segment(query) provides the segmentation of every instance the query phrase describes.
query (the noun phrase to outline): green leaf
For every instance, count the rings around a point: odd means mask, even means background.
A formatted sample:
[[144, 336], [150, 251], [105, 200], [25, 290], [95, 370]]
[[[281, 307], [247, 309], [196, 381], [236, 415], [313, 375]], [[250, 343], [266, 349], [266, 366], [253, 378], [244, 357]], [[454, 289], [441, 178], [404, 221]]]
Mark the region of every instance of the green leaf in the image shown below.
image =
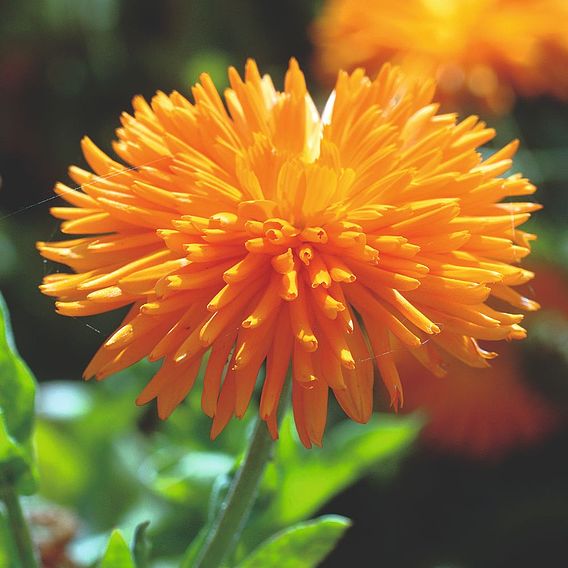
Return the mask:
[[7, 427], [11, 435], [19, 442], [24, 442], [30, 439], [33, 427], [35, 382], [34, 377], [17, 352], [14, 342], [9, 320], [8, 310], [3, 298], [0, 293], [0, 407], [3, 411]]
[[354, 483], [365, 474], [372, 470], [384, 469], [389, 461], [401, 454], [415, 438], [421, 428], [421, 421], [415, 416], [374, 415], [368, 423], [363, 425], [346, 420], [331, 430], [322, 449], [306, 450], [297, 442], [293, 425], [289, 416], [281, 427], [281, 439], [276, 446], [277, 455], [275, 462], [279, 464], [278, 481], [269, 510], [259, 524], [259, 530], [273, 522], [283, 526], [310, 516], [329, 500], [340, 492]]
[[34, 477], [32, 473], [33, 469], [30, 456], [31, 452], [29, 448], [19, 443], [8, 433], [5, 420], [2, 412], [0, 410], [0, 483], [5, 483], [11, 486], [15, 484], [22, 493], [32, 493], [35, 488]]
[[150, 544], [148, 540], [146, 532], [149, 525], [150, 525], [150, 521], [146, 521], [137, 525], [134, 535], [133, 544], [133, 551], [135, 562], [137, 568], [145, 568], [149, 565], [150, 549]]
[[17, 484], [19, 491], [25, 493], [31, 493], [35, 489], [31, 443], [31, 437], [33, 429], [34, 411], [35, 380], [32, 374], [18, 354], [15, 347], [9, 321], [8, 312], [2, 296], [0, 294], [0, 474], [8, 483]]
[[203, 527], [194, 538], [186, 550], [183, 556], [180, 568], [191, 568], [195, 563], [198, 557], [202, 547], [205, 542], [208, 533], [211, 527], [209, 523]]
[[328, 515], [309, 521], [297, 524], [279, 532], [260, 545], [252, 554], [239, 564], [238, 568], [315, 568], [328, 555], [347, 528], [351, 527], [351, 521], [343, 516]]
[[36, 422], [35, 435], [36, 461], [41, 481], [41, 496], [60, 504], [74, 507], [77, 501], [87, 495], [89, 489], [88, 485], [92, 472], [92, 459], [82, 441], [74, 439], [69, 428], [62, 428], [40, 417]]
[[183, 504], [189, 502], [195, 503], [205, 500], [216, 479], [229, 473], [234, 466], [235, 458], [225, 453], [217, 452], [205, 452], [194, 451], [190, 453], [176, 457], [170, 452], [157, 452], [153, 457], [158, 469], [156, 477], [152, 482], [153, 489], [166, 499]]
[[208, 519], [206, 523], [192, 541], [186, 550], [182, 559], [181, 568], [191, 568], [196, 561], [207, 536], [215, 520], [221, 506], [227, 494], [231, 481], [230, 477], [226, 474], [222, 474], [216, 479], [212, 489], [209, 502]]
[[99, 565], [99, 568], [136, 568], [131, 552], [120, 530], [115, 529], [112, 533], [108, 543], [107, 548]]

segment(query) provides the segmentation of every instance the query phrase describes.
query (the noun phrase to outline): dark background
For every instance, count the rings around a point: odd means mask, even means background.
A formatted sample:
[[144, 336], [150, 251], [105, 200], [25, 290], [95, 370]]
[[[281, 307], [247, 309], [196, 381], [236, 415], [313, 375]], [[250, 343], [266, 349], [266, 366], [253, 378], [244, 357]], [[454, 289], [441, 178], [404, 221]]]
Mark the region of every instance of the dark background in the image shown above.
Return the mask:
[[[247, 57], [254, 56], [263, 72], [269, 72], [278, 86], [290, 55], [298, 58], [317, 101], [325, 91], [311, 70], [312, 50], [308, 30], [321, 2], [309, 1], [268, 2], [261, 0], [220, 1], [48, 0], [39, 2], [3, 0], [0, 4], [0, 284], [11, 312], [18, 348], [40, 381], [77, 380], [89, 358], [120, 316], [115, 314], [82, 320], [58, 317], [53, 311], [52, 300], [41, 296], [37, 288], [44, 274], [59, 267], [40, 259], [35, 250], [35, 240], [49, 240], [57, 236], [57, 223], [47, 213], [55, 180], [66, 181], [66, 168], [72, 163], [83, 165], [78, 143], [85, 133], [108, 152], [120, 111], [129, 110], [132, 96], [139, 93], [150, 98], [157, 89], [186, 91], [202, 71], [209, 71], [220, 90], [225, 84], [226, 67], [232, 64], [241, 70]], [[356, 523], [324, 566], [383, 566], [391, 568], [506, 568], [568, 565], [568, 430], [562, 428], [535, 447], [515, 450], [502, 458], [470, 460], [419, 446], [392, 472], [370, 476], [331, 502], [324, 510], [349, 516]], [[544, 236], [535, 254], [564, 270], [568, 253], [565, 227], [568, 210], [568, 114], [564, 103], [547, 99], [518, 102], [511, 116], [486, 119], [500, 130], [501, 141], [520, 136], [525, 146], [519, 157], [521, 167], [540, 187], [537, 199], [546, 206], [535, 224]], [[544, 374], [554, 383], [552, 403], [563, 405], [565, 386], [564, 344], [532, 348], [539, 360], [531, 375], [537, 385]], [[543, 304], [556, 299], [538, 298]]]

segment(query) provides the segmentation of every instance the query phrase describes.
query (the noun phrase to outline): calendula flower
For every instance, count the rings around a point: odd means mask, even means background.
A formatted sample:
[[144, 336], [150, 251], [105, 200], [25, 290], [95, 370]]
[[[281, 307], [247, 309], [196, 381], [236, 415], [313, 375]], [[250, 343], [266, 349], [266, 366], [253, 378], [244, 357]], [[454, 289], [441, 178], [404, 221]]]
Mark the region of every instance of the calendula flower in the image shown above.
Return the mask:
[[527, 96], [550, 94], [564, 99], [568, 98], [568, 78], [564, 70], [568, 59], [568, 3], [564, 0], [410, 0], [403, 2], [380, 0], [362, 3], [349, 0], [328, 0], [314, 29], [314, 36], [318, 49], [318, 62], [324, 75], [333, 77], [339, 68], [350, 69], [362, 65], [370, 72], [376, 72], [385, 61], [397, 61], [415, 74], [436, 73], [439, 85], [439, 96], [449, 103], [468, 102], [482, 103], [495, 112], [505, 112], [511, 105], [515, 93]]
[[373, 363], [377, 364], [395, 407], [402, 403], [402, 389], [391, 346], [392, 337], [402, 342], [425, 366], [435, 370], [441, 363], [436, 347], [473, 367], [484, 367], [495, 354], [479, 347], [477, 340], [524, 339], [521, 317], [489, 306], [494, 297], [526, 310], [538, 307], [514, 289], [534, 275], [514, 264], [528, 254], [531, 236], [518, 228], [538, 206], [533, 203], [502, 201], [505, 197], [531, 195], [536, 188], [519, 174], [499, 178], [511, 167], [516, 141], [484, 159], [475, 148], [493, 138], [494, 132], [473, 116], [459, 123], [454, 114], [437, 114], [437, 105], [431, 103], [434, 82], [410, 82], [399, 69], [385, 66], [374, 81], [359, 70], [350, 75], [341, 72], [322, 117], [317, 113], [296, 60], [291, 60], [282, 93], [248, 61], [244, 81], [232, 67], [224, 102], [206, 73], [193, 89], [193, 104], [178, 93], [156, 95], [149, 106], [140, 96], [133, 99], [134, 115], [123, 114], [113, 151], [128, 165], [116, 162], [85, 137], [81, 146], [93, 173], [73, 166], [69, 175], [82, 190], [58, 184], [55, 191], [72, 206], [52, 208], [65, 234], [89, 236], [38, 245], [43, 257], [68, 265], [76, 273], [47, 275], [41, 291], [58, 298], [57, 312], [70, 316], [92, 315], [131, 305], [123, 324], [103, 344], [84, 373], [99, 380], [145, 357], [163, 364], [137, 400], [140, 405], [156, 398], [159, 416], [166, 418], [189, 392], [203, 366], [202, 408], [213, 419], [212, 436], [217, 436], [232, 416], [243, 416], [257, 383], [263, 381], [259, 413], [276, 437], [276, 414], [282, 387], [291, 363], [293, 411], [299, 435], [305, 446], [322, 443], [330, 388], [347, 415], [360, 423], [370, 419], [373, 396]]

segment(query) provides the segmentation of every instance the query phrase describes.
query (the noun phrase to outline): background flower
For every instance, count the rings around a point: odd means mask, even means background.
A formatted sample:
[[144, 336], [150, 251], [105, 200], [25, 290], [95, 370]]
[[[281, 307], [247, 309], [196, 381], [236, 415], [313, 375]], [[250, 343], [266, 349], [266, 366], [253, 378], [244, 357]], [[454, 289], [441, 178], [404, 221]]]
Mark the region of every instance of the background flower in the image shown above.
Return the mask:
[[[501, 348], [499, 357], [492, 362], [489, 368], [482, 370], [457, 365], [451, 360], [437, 376], [428, 373], [401, 349], [397, 350], [397, 358], [407, 386], [403, 412], [423, 411], [426, 416], [426, 424], [421, 433], [421, 439], [430, 446], [446, 451], [479, 459], [502, 458], [509, 452], [540, 442], [558, 429], [565, 417], [562, 380], [557, 377], [558, 371], [544, 352], [540, 358], [546, 369], [546, 377], [542, 377], [540, 386], [533, 375], [534, 369], [525, 345], [509, 343]], [[568, 304], [565, 293], [567, 282], [563, 271], [551, 264], [539, 261], [534, 268], [539, 275], [531, 284], [530, 295], [542, 301], [545, 312], [528, 318], [531, 329], [538, 330], [553, 313], [568, 316]], [[533, 352], [542, 349], [545, 339], [537, 337], [532, 339], [530, 348]]]
[[563, 69], [568, 59], [568, 41], [564, 31], [568, 25], [568, 4], [562, 0], [413, 0], [406, 2], [393, 2], [374, 0], [365, 4], [348, 0], [329, 0], [325, 5], [321, 16], [313, 31], [318, 50], [317, 58], [323, 74], [332, 77], [337, 68], [351, 69], [363, 65], [369, 74], [376, 72], [385, 61], [393, 60], [404, 65], [408, 71], [425, 76], [434, 73], [438, 76], [439, 97], [453, 108], [468, 102], [481, 102], [494, 112], [507, 112], [516, 94], [527, 96], [550, 94], [564, 99], [568, 98], [568, 83]]
[[524, 375], [522, 355], [516, 345], [510, 344], [504, 346], [498, 358], [491, 363], [491, 368], [482, 370], [456, 365], [452, 360], [447, 366], [445, 376], [436, 377], [425, 373], [421, 367], [408, 358], [399, 363], [407, 385], [404, 411], [409, 412], [421, 409], [426, 415], [426, 424], [421, 434], [422, 439], [429, 445], [440, 449], [481, 459], [502, 457], [506, 452], [536, 443], [555, 430], [560, 422], [560, 414], [557, 408], [529, 385]]

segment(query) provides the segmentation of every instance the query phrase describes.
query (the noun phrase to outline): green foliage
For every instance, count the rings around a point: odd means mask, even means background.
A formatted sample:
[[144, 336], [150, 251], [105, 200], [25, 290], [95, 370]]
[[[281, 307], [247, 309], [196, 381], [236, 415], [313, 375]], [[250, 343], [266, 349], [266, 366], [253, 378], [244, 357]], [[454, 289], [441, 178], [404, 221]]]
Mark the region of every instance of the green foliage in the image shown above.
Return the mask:
[[120, 530], [115, 529], [112, 533], [105, 552], [98, 567], [100, 568], [136, 568], [132, 554]]
[[[374, 416], [367, 425], [360, 425], [344, 420], [328, 430], [323, 449], [306, 450], [299, 441], [293, 425], [293, 418], [289, 415], [284, 420], [280, 430], [280, 438], [275, 447], [275, 457], [267, 470], [259, 499], [241, 539], [235, 559], [242, 559], [264, 539], [293, 523], [306, 519], [337, 494], [351, 485], [368, 472], [386, 468], [392, 460], [396, 460], [418, 433], [421, 423], [416, 417], [396, 417], [384, 415]], [[228, 483], [226, 475], [219, 478], [212, 490], [208, 515], [209, 521], [213, 517], [221, 503]], [[189, 568], [194, 563], [209, 526], [205, 524], [184, 555], [183, 568]], [[214, 460], [206, 460], [204, 470], [207, 463], [215, 464]], [[206, 472], [202, 471], [200, 475], [205, 478]]]
[[32, 465], [28, 449], [20, 444], [8, 433], [4, 418], [0, 414], [0, 485], [17, 486], [22, 493], [31, 493], [35, 489], [33, 478], [30, 474]]
[[[197, 451], [181, 456], [173, 463], [159, 470], [152, 484], [155, 491], [167, 499], [181, 504], [195, 501], [201, 499], [203, 495], [207, 495], [217, 478], [230, 472], [235, 462], [234, 456], [221, 452], [201, 452]], [[160, 456], [164, 455], [160, 451]]]
[[268, 508], [261, 522], [277, 523], [281, 526], [306, 518], [334, 496], [354, 483], [371, 469], [378, 469], [385, 466], [386, 461], [395, 457], [417, 436], [421, 422], [415, 417], [395, 417], [387, 415], [374, 415], [368, 424], [362, 425], [349, 421], [343, 421], [328, 432], [323, 449], [306, 450], [298, 443], [291, 417], [283, 422], [281, 438], [276, 448], [276, 479]]
[[[534, 259], [547, 264], [549, 269], [554, 269], [560, 274], [566, 274], [568, 267], [568, 232], [564, 224], [553, 224], [549, 222], [544, 222], [538, 217], [531, 221], [531, 231], [538, 235], [538, 240], [535, 242], [533, 251]], [[557, 298], [549, 298], [548, 301], [557, 301]]]
[[4, 483], [17, 486], [21, 493], [32, 493], [35, 489], [34, 470], [31, 443], [31, 436], [33, 432], [35, 380], [30, 371], [18, 354], [15, 347], [9, 322], [9, 315], [3, 299], [0, 294], [0, 475]]
[[208, 523], [204, 525], [197, 535], [193, 540], [190, 545], [187, 549], [183, 556], [180, 568], [191, 568], [197, 560], [208, 533], [212, 523]]
[[106, 531], [133, 507], [143, 495], [142, 479], [138, 470], [149, 452], [146, 442], [138, 431], [137, 422], [142, 412], [133, 402], [141, 383], [152, 372], [152, 368], [144, 363], [133, 367], [113, 378], [111, 382], [98, 384], [56, 382], [43, 384], [39, 393], [38, 408], [37, 442], [38, 467], [42, 481], [41, 490], [43, 497], [61, 504], [73, 507], [79, 516], [88, 519], [91, 526], [95, 531]]
[[16, 552], [13, 545], [12, 538], [9, 532], [9, 527], [5, 516], [0, 510], [0, 566], [10, 566], [9, 560], [15, 558]]
[[239, 564], [238, 568], [315, 568], [334, 547], [347, 528], [351, 527], [351, 521], [343, 516], [327, 515], [310, 521], [299, 523], [279, 532], [263, 543], [248, 556], [244, 561]]
[[135, 531], [133, 545], [133, 552], [135, 563], [137, 568], [146, 568], [149, 564], [149, 559], [151, 550], [151, 546], [147, 536], [147, 530], [150, 523], [149, 521], [145, 521], [137, 526]]
[[88, 485], [89, 479], [92, 474], [89, 465], [90, 458], [87, 451], [81, 444], [74, 441], [70, 433], [45, 420], [40, 419], [37, 424], [35, 437], [37, 452], [38, 467], [41, 474], [41, 489], [44, 496], [58, 503], [65, 505], [71, 505], [80, 499]]
[[[209, 439], [209, 421], [199, 410], [199, 392], [195, 392], [167, 424], [154, 424], [151, 435], [142, 435], [137, 425], [145, 412], [132, 404], [142, 381], [154, 371], [151, 366], [142, 362], [102, 385], [53, 383], [42, 386], [36, 437], [39, 469], [42, 475], [42, 496], [73, 508], [81, 516], [88, 519], [93, 529], [105, 530], [122, 518], [121, 529], [134, 534], [133, 555], [120, 531], [113, 532], [100, 564], [102, 568], [128, 567], [147, 568], [155, 558], [178, 558], [193, 534], [193, 542], [184, 554], [183, 567], [191, 565], [210, 524], [223, 499], [232, 474], [245, 447], [252, 417], [235, 422], [214, 445]], [[262, 487], [259, 506], [255, 508], [235, 559], [244, 559], [244, 567], [257, 565], [284, 547], [303, 561], [302, 566], [315, 566], [330, 550], [347, 525], [336, 520], [324, 519], [285, 527], [309, 517], [330, 499], [369, 471], [397, 455], [417, 433], [420, 424], [413, 418], [397, 418], [380, 416], [364, 426], [342, 421], [328, 431], [324, 449], [307, 451], [299, 443], [290, 416], [283, 423], [274, 462], [269, 468]], [[0, 417], [0, 463], [7, 474], [29, 492], [32, 488], [30, 438], [33, 425], [34, 380], [14, 349], [8, 326], [2, 322], [0, 409], [7, 409]], [[92, 546], [78, 542], [81, 558], [94, 560]], [[152, 519], [152, 530], [147, 534], [147, 524], [135, 526], [142, 515]], [[282, 530], [260, 546], [260, 541]], [[148, 540], [153, 541], [153, 552], [149, 550]]]
[[230, 486], [230, 479], [228, 475], [219, 475], [215, 481], [212, 487], [209, 501], [208, 514], [207, 520], [197, 535], [186, 550], [182, 558], [181, 568], [191, 568], [197, 559], [208, 533], [214, 522], [217, 514], [221, 506]]
[[[101, 544], [93, 537], [118, 525], [125, 535], [133, 535], [141, 519], [150, 519], [152, 524], [144, 534], [152, 544], [148, 567], [157, 559], [170, 559], [173, 566], [191, 567], [210, 524], [222, 502], [231, 478], [244, 451], [255, 416], [251, 411], [242, 421], [234, 421], [214, 444], [209, 439], [210, 420], [200, 410], [200, 393], [198, 388], [167, 422], [154, 422], [155, 409], [137, 409], [132, 400], [154, 369], [143, 362], [101, 384], [57, 383], [43, 385], [39, 398], [38, 457], [43, 496], [73, 508], [81, 518], [90, 520], [91, 535], [76, 543], [77, 559], [95, 561]], [[275, 450], [275, 459], [267, 470], [260, 494], [234, 560], [241, 561], [271, 535], [311, 516], [333, 497], [371, 471], [385, 470], [402, 452], [417, 433], [420, 425], [416, 418], [379, 415], [363, 426], [342, 419], [327, 430], [323, 449], [304, 450], [297, 437], [291, 417], [285, 418]], [[134, 542], [140, 546], [144, 540], [134, 536]], [[148, 433], [139, 431], [142, 422]]]

